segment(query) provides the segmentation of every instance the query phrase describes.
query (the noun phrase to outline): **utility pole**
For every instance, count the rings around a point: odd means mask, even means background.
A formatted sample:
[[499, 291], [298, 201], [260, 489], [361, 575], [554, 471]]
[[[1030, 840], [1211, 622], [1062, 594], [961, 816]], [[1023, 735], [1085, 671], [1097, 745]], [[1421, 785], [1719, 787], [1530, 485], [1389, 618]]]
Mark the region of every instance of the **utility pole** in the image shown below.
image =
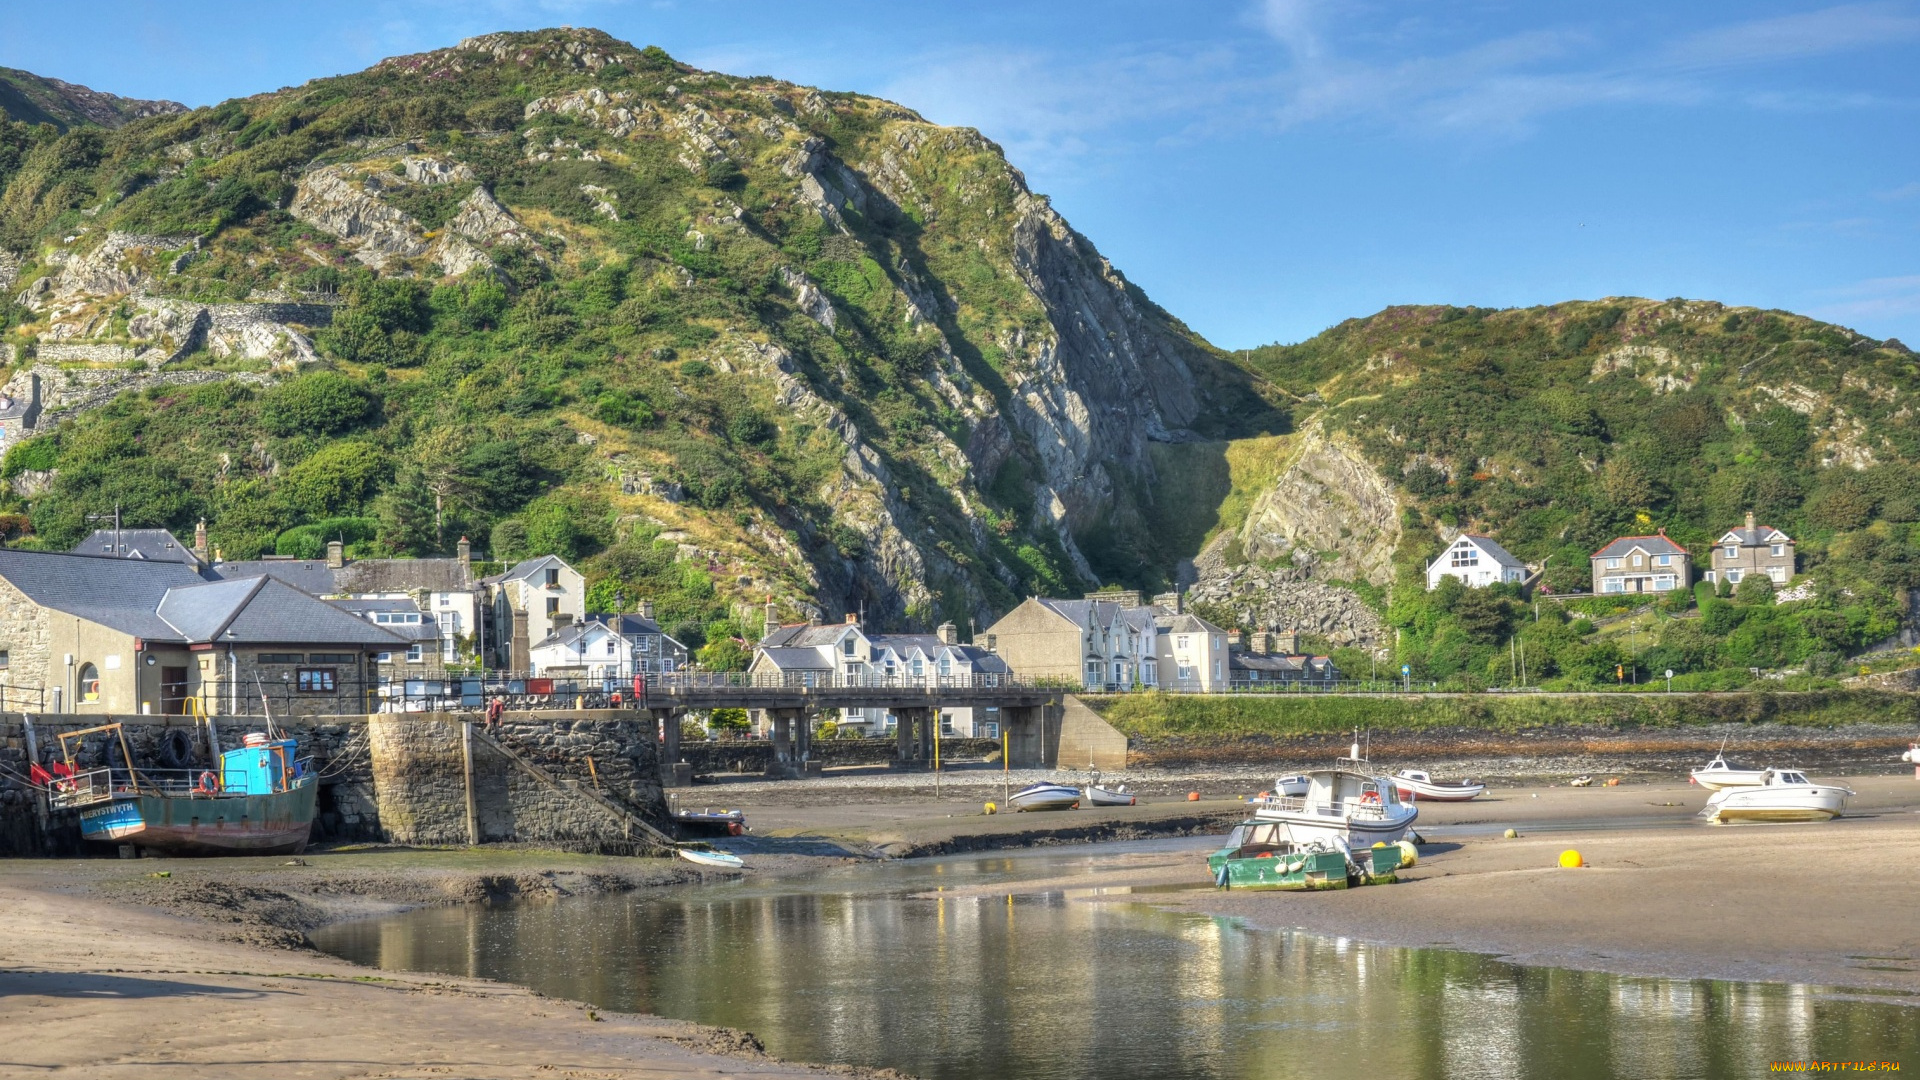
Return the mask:
[[91, 522], [111, 520], [113, 527], [113, 543], [112, 554], [116, 557], [124, 557], [125, 553], [122, 538], [121, 506], [117, 501], [112, 515], [100, 514], [86, 515], [85, 521]]

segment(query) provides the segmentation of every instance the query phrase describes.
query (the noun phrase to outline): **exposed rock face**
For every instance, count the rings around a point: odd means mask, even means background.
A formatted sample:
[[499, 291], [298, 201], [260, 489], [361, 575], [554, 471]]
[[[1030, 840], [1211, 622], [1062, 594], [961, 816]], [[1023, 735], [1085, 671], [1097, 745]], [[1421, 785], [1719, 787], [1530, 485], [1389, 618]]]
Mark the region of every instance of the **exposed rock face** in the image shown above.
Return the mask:
[[0, 294], [4, 294], [11, 290], [17, 278], [23, 260], [19, 254], [0, 249]]
[[1305, 579], [1298, 572], [1286, 569], [1273, 571], [1249, 564], [1224, 571], [1221, 575], [1204, 578], [1187, 592], [1188, 602], [1220, 603], [1232, 609], [1241, 623], [1271, 630], [1291, 630], [1320, 635], [1341, 646], [1372, 647], [1387, 643], [1392, 638], [1382, 618], [1350, 590]]
[[1247, 559], [1258, 562], [1282, 560], [1313, 568], [1318, 576], [1391, 584], [1392, 556], [1402, 533], [1394, 486], [1340, 436], [1328, 436], [1317, 421], [1303, 430], [1295, 444], [1293, 460], [1274, 486], [1257, 498], [1238, 534]]
[[457, 276], [494, 265], [484, 249], [499, 244], [520, 242], [527, 236], [519, 222], [480, 185], [464, 199], [437, 239], [430, 239], [419, 221], [383, 199], [381, 193], [390, 186], [474, 183], [474, 175], [467, 165], [434, 158], [407, 155], [398, 164], [398, 174], [377, 161], [326, 166], [309, 172], [300, 181], [288, 211], [295, 217], [345, 240], [355, 258], [375, 270], [385, 270], [398, 261], [420, 258], [439, 265], [446, 274]]
[[[31, 392], [34, 378], [38, 377], [42, 408], [35, 430], [45, 430], [81, 412], [107, 404], [120, 394], [160, 386], [188, 386], [211, 382], [240, 381], [259, 386], [271, 385], [272, 378], [264, 374], [196, 370], [156, 371], [137, 371], [114, 368], [75, 369], [39, 364], [17, 372], [0, 392], [22, 399]], [[23, 490], [18, 482], [14, 490], [21, 495], [35, 494]]]
[[1697, 362], [1684, 363], [1667, 348], [1655, 345], [1625, 344], [1612, 349], [1595, 360], [1590, 378], [1596, 380], [1617, 372], [1629, 374], [1646, 384], [1656, 393], [1673, 393], [1692, 389], [1696, 384], [1701, 365]]

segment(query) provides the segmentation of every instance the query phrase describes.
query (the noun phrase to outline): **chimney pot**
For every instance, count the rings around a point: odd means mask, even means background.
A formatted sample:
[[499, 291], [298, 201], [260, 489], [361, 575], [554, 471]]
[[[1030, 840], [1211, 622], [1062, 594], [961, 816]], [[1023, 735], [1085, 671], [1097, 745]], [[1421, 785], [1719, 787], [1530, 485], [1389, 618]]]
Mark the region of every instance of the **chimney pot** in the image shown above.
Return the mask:
[[328, 541], [326, 563], [329, 569], [339, 569], [344, 567], [344, 545], [340, 540]]
[[845, 625], [858, 625], [858, 613], [846, 613], [845, 618]]
[[1745, 525], [1748, 530], [1754, 529], [1756, 524], [1755, 515], [1752, 511], [1748, 511], [1745, 516]]
[[471, 560], [471, 543], [467, 537], [462, 536], [457, 543], [457, 558], [464, 564], [470, 564]]

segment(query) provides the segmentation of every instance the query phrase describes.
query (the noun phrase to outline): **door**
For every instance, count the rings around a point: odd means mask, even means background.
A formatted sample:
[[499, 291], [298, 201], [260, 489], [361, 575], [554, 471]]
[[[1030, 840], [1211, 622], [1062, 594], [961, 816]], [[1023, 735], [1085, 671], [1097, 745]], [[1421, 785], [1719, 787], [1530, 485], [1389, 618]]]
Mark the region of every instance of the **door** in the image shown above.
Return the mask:
[[160, 691], [160, 712], [165, 715], [180, 715], [186, 713], [186, 702], [188, 695], [188, 667], [163, 666], [161, 670]]

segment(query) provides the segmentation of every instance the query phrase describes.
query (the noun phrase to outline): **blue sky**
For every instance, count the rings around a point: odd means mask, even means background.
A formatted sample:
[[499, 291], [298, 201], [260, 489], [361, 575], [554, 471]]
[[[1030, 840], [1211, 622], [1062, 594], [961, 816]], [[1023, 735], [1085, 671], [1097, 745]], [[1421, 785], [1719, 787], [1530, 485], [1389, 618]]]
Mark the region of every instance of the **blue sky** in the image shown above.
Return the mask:
[[973, 125], [1001, 143], [1039, 191], [1164, 306], [1223, 347], [1299, 340], [1341, 320], [1404, 302], [1513, 306], [1609, 295], [1682, 296], [1797, 310], [1920, 347], [1920, 0], [1854, 3], [1623, 3], [1579, 5], [1473, 0], [1452, 3], [1286, 0], [928, 3], [804, 0], [483, 0], [304, 4], [74, 2], [0, 5], [0, 62], [121, 94], [205, 104], [366, 66], [383, 56], [443, 46], [472, 33], [563, 24], [597, 27], [704, 67], [884, 95], [943, 123]]

